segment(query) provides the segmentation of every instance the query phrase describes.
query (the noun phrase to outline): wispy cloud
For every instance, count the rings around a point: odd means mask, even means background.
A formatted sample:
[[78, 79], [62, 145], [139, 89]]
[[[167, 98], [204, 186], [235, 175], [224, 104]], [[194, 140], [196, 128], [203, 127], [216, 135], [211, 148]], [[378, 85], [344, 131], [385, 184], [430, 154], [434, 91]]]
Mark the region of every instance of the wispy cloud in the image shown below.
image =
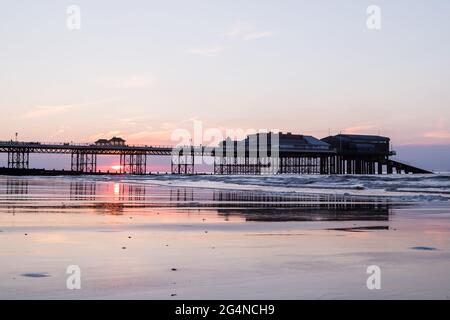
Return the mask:
[[263, 31], [261, 32], [256, 32], [250, 33], [244, 36], [243, 39], [248, 40], [264, 38], [273, 36], [274, 34], [273, 32], [269, 31]]
[[111, 138], [114, 136], [119, 136], [123, 133], [119, 130], [110, 130], [112, 131], [98, 133], [91, 135], [88, 137], [89, 141], [94, 141], [103, 138]]
[[234, 36], [238, 36], [242, 34], [242, 26], [238, 25], [236, 25], [229, 31], [223, 34], [224, 36], [228, 36], [232, 37]]
[[450, 139], [450, 131], [444, 130], [439, 130], [437, 131], [432, 131], [424, 133], [423, 136], [427, 138], [440, 139]]
[[156, 83], [156, 78], [152, 76], [144, 75], [130, 75], [128, 76], [104, 76], [98, 77], [95, 81], [96, 84], [100, 86], [105, 88], [122, 89], [134, 89], [145, 88], [151, 86]]
[[103, 100], [98, 100], [84, 103], [74, 104], [50, 105], [38, 105], [33, 107], [28, 111], [21, 115], [24, 118], [36, 118], [45, 117], [63, 114], [67, 112], [72, 111], [79, 108], [97, 105], [110, 101], [115, 99], [101, 99]]
[[249, 24], [245, 23], [235, 25], [229, 32], [224, 33], [224, 36], [231, 37], [235, 37], [239, 38], [243, 40], [251, 40], [270, 37], [275, 35], [275, 33], [274, 32], [265, 30], [266, 31], [260, 31], [258, 30], [253, 26]]
[[211, 46], [204, 47], [192, 48], [187, 51], [192, 54], [200, 55], [204, 56], [211, 57], [215, 56], [224, 51], [225, 48], [222, 46], [218, 45], [215, 45]]
[[117, 120], [123, 125], [128, 126], [132, 126], [136, 125], [138, 120], [140, 119], [138, 118], [121, 118]]
[[441, 117], [436, 120], [435, 128], [432, 130], [428, 131], [423, 134], [423, 137], [428, 138], [440, 140], [443, 140], [450, 139], [450, 130], [446, 129], [448, 128], [447, 123], [448, 123], [447, 119]]
[[374, 128], [374, 126], [370, 125], [359, 125], [350, 127], [344, 129], [343, 132], [349, 134], [366, 133], [366, 131]]
[[66, 112], [77, 107], [79, 105], [73, 105], [67, 104], [69, 105], [42, 105], [33, 107], [32, 110], [28, 111], [22, 115], [25, 118], [35, 118], [47, 116], [51, 116], [65, 113]]
[[[239, 24], [234, 26], [231, 30], [227, 32], [222, 34], [221, 36], [237, 38], [243, 40], [252, 40], [270, 37], [276, 34], [271, 31], [263, 30], [265, 31], [258, 30], [250, 24]], [[191, 48], [187, 51], [192, 54], [204, 56], [208, 57], [212, 57], [216, 56], [224, 51], [225, 47], [222, 45], [208, 45], [210, 46], [197, 47]]]
[[[157, 145], [174, 145], [176, 141], [171, 140], [172, 133], [176, 130], [185, 128], [187, 130], [192, 126], [194, 121], [198, 121], [198, 117], [194, 116], [194, 117], [171, 122], [162, 122], [156, 127], [147, 126], [141, 130], [132, 131], [131, 126], [122, 130], [117, 129], [117, 127], [110, 131], [96, 133], [86, 137], [88, 141], [92, 142], [102, 138], [110, 138], [114, 136], [119, 136], [125, 139], [129, 143], [134, 144]], [[124, 118], [118, 120], [125, 124], [138, 118]]]

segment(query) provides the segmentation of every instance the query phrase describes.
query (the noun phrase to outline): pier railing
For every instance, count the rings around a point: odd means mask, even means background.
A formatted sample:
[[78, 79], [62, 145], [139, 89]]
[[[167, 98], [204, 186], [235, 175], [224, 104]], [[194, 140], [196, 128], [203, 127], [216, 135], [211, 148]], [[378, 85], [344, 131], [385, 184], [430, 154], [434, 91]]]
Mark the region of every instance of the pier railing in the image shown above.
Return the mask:
[[[145, 148], [172, 148], [175, 146], [169, 145], [148, 145], [138, 144], [116, 145], [98, 145], [94, 143], [85, 143], [63, 142], [49, 142], [41, 141], [43, 142], [27, 141], [0, 141], [0, 145], [6, 145], [14, 147], [15, 145], [20, 147], [28, 145], [37, 146], [57, 146], [62, 147], [66, 146], [71, 147], [69, 146], [80, 147], [106, 147], [104, 148], [113, 147], [127, 147], [134, 148], [132, 147]], [[191, 147], [189, 146], [181, 146], [184, 147]]]

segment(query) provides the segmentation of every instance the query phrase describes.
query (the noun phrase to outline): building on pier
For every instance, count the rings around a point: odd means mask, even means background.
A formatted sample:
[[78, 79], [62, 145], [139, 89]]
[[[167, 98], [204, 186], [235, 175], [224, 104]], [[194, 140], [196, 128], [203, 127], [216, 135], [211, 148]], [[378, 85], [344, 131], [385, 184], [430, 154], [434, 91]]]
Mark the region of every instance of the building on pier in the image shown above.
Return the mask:
[[321, 159], [335, 154], [335, 150], [326, 142], [318, 139], [312, 136], [306, 135], [287, 133], [270, 133], [259, 133], [248, 135], [245, 139], [238, 141], [234, 141], [230, 139], [225, 140], [220, 143], [218, 152], [215, 153], [214, 172], [218, 174], [284, 174], [288, 173], [295, 174], [317, 174], [322, 173]]
[[395, 151], [390, 151], [390, 138], [376, 135], [337, 134], [339, 135], [330, 136], [323, 138], [322, 141], [326, 142], [336, 150], [336, 154], [335, 159], [332, 159], [333, 165], [331, 173], [346, 174], [380, 174], [384, 172], [392, 173], [394, 167], [389, 160], [390, 156], [395, 155]]
[[126, 141], [123, 138], [119, 137], [114, 137], [110, 139], [99, 139], [93, 143], [97, 146], [125, 146]]
[[335, 148], [338, 153], [343, 154], [369, 154], [392, 155], [393, 153], [390, 149], [390, 138], [381, 136], [371, 135], [342, 134], [341, 134], [337, 134], [339, 135], [325, 137], [321, 140]]
[[390, 151], [390, 139], [386, 137], [369, 135], [356, 135], [342, 134], [326, 137], [320, 140], [312, 136], [298, 134], [294, 134], [289, 133], [260, 133], [247, 136], [244, 140], [236, 141], [229, 139], [223, 141], [220, 145], [214, 163], [214, 172], [218, 174], [259, 174], [263, 173], [282, 174], [357, 174], [410, 173], [432, 173], [425, 170], [390, 159], [390, 156], [395, 155], [395, 151]]

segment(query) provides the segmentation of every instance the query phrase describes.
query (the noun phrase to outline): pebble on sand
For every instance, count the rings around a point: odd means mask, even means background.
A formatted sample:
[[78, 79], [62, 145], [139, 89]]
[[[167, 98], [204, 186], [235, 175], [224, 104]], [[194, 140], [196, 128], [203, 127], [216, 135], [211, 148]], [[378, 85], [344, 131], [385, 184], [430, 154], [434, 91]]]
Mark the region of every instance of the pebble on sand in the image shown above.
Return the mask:
[[37, 278], [50, 277], [50, 275], [46, 272], [35, 272], [33, 273], [27, 273], [21, 274], [21, 276], [26, 277]]
[[171, 268], [171, 271], [177, 271], [177, 268]]
[[437, 249], [433, 247], [421, 246], [415, 246], [417, 247], [413, 247], [410, 249], [416, 250], [431, 251], [437, 250]]

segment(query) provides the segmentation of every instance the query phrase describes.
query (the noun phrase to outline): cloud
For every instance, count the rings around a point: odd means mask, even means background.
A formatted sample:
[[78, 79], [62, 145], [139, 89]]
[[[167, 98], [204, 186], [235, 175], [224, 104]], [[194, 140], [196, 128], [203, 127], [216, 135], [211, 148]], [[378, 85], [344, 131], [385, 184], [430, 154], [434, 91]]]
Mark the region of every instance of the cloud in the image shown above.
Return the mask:
[[225, 36], [233, 37], [234, 36], [240, 36], [243, 32], [243, 27], [242, 25], [238, 25], [234, 27], [233, 26], [232, 30], [223, 34]]
[[243, 39], [248, 40], [264, 38], [273, 36], [275, 34], [272, 32], [268, 31], [264, 31], [262, 32], [256, 32], [250, 33], [244, 36]]
[[117, 120], [123, 125], [128, 126], [132, 126], [136, 125], [138, 120], [140, 120], [137, 118], [122, 118]]
[[432, 131], [424, 133], [423, 136], [427, 138], [442, 139], [450, 139], [450, 131], [444, 130], [438, 130], [436, 131]]
[[374, 128], [374, 126], [370, 125], [360, 125], [356, 126], [350, 127], [344, 129], [343, 132], [349, 134], [363, 133], [366, 131]]
[[271, 31], [259, 31], [253, 26], [249, 24], [245, 23], [243, 24], [239, 24], [233, 27], [230, 32], [224, 33], [224, 36], [231, 37], [235, 37], [239, 38], [243, 40], [251, 40], [270, 37], [275, 35], [275, 33]]
[[192, 48], [188, 50], [189, 53], [199, 55], [210, 57], [216, 56], [218, 54], [224, 51], [225, 48], [223, 46], [215, 45], [213, 46], [204, 47], [196, 48]]
[[88, 137], [89, 141], [95, 141], [99, 139], [106, 138], [108, 139], [113, 137], [114, 136], [119, 136], [123, 133], [119, 130], [111, 130], [111, 131], [94, 134]]
[[132, 75], [130, 76], [103, 76], [96, 79], [95, 82], [96, 84], [105, 88], [122, 89], [133, 89], [146, 88], [156, 83], [156, 78], [152, 76], [144, 75]]
[[[260, 31], [248, 24], [238, 24], [232, 28], [229, 32], [222, 34], [222, 36], [238, 38], [244, 40], [252, 40], [270, 37], [276, 34], [271, 31]], [[188, 50], [189, 53], [208, 57], [213, 57], [224, 51], [225, 47], [222, 45], [211, 45], [209, 46], [192, 48]]]
[[170, 145], [174, 144], [170, 141], [170, 131], [162, 130], [158, 131], [142, 130], [144, 131], [140, 131], [129, 134], [127, 137], [131, 141], [135, 142], [139, 144], [154, 145]]
[[450, 139], [450, 132], [447, 128], [447, 119], [443, 118], [439, 118], [436, 120], [436, 124], [433, 130], [426, 132], [422, 135], [423, 137], [428, 138], [440, 140]]
[[154, 84], [157, 80], [153, 77], [138, 76], [134, 76], [120, 81], [116, 84], [117, 88], [144, 88]]
[[113, 130], [106, 132], [102, 132], [91, 135], [87, 137], [88, 142], [93, 142], [99, 139], [109, 139], [115, 136], [121, 137], [125, 139], [129, 144], [134, 145], [174, 145], [170, 138], [172, 130], [153, 130], [149, 129], [151, 130], [146, 130], [131, 132], [122, 131], [118, 130]]
[[23, 114], [24, 119], [25, 118], [35, 118], [49, 116], [61, 114], [73, 109], [77, 107], [77, 105], [44, 105], [40, 106], [37, 106], [33, 107], [33, 109]]
[[[190, 118], [171, 122], [160, 122], [156, 128], [149, 126], [146, 127], [141, 130], [134, 131], [129, 128], [123, 130], [125, 131], [115, 129], [107, 132], [101, 132], [93, 134], [87, 137], [88, 141], [92, 142], [102, 138], [110, 138], [114, 136], [119, 136], [125, 139], [127, 143], [141, 145], [174, 145], [176, 141], [171, 140], [174, 131], [182, 129], [186, 131], [191, 131], [189, 130], [193, 125], [193, 121], [198, 121], [198, 117], [195, 116]], [[124, 118], [120, 120], [125, 120], [125, 124], [128, 120], [132, 120], [135, 118]]]
[[92, 106], [115, 100], [116, 99], [101, 99], [103, 100], [98, 100], [90, 102], [75, 104], [51, 105], [41, 105], [35, 106], [29, 111], [25, 112], [22, 116], [24, 118], [35, 118], [52, 116], [66, 113], [66, 112], [78, 109], [83, 107]]

